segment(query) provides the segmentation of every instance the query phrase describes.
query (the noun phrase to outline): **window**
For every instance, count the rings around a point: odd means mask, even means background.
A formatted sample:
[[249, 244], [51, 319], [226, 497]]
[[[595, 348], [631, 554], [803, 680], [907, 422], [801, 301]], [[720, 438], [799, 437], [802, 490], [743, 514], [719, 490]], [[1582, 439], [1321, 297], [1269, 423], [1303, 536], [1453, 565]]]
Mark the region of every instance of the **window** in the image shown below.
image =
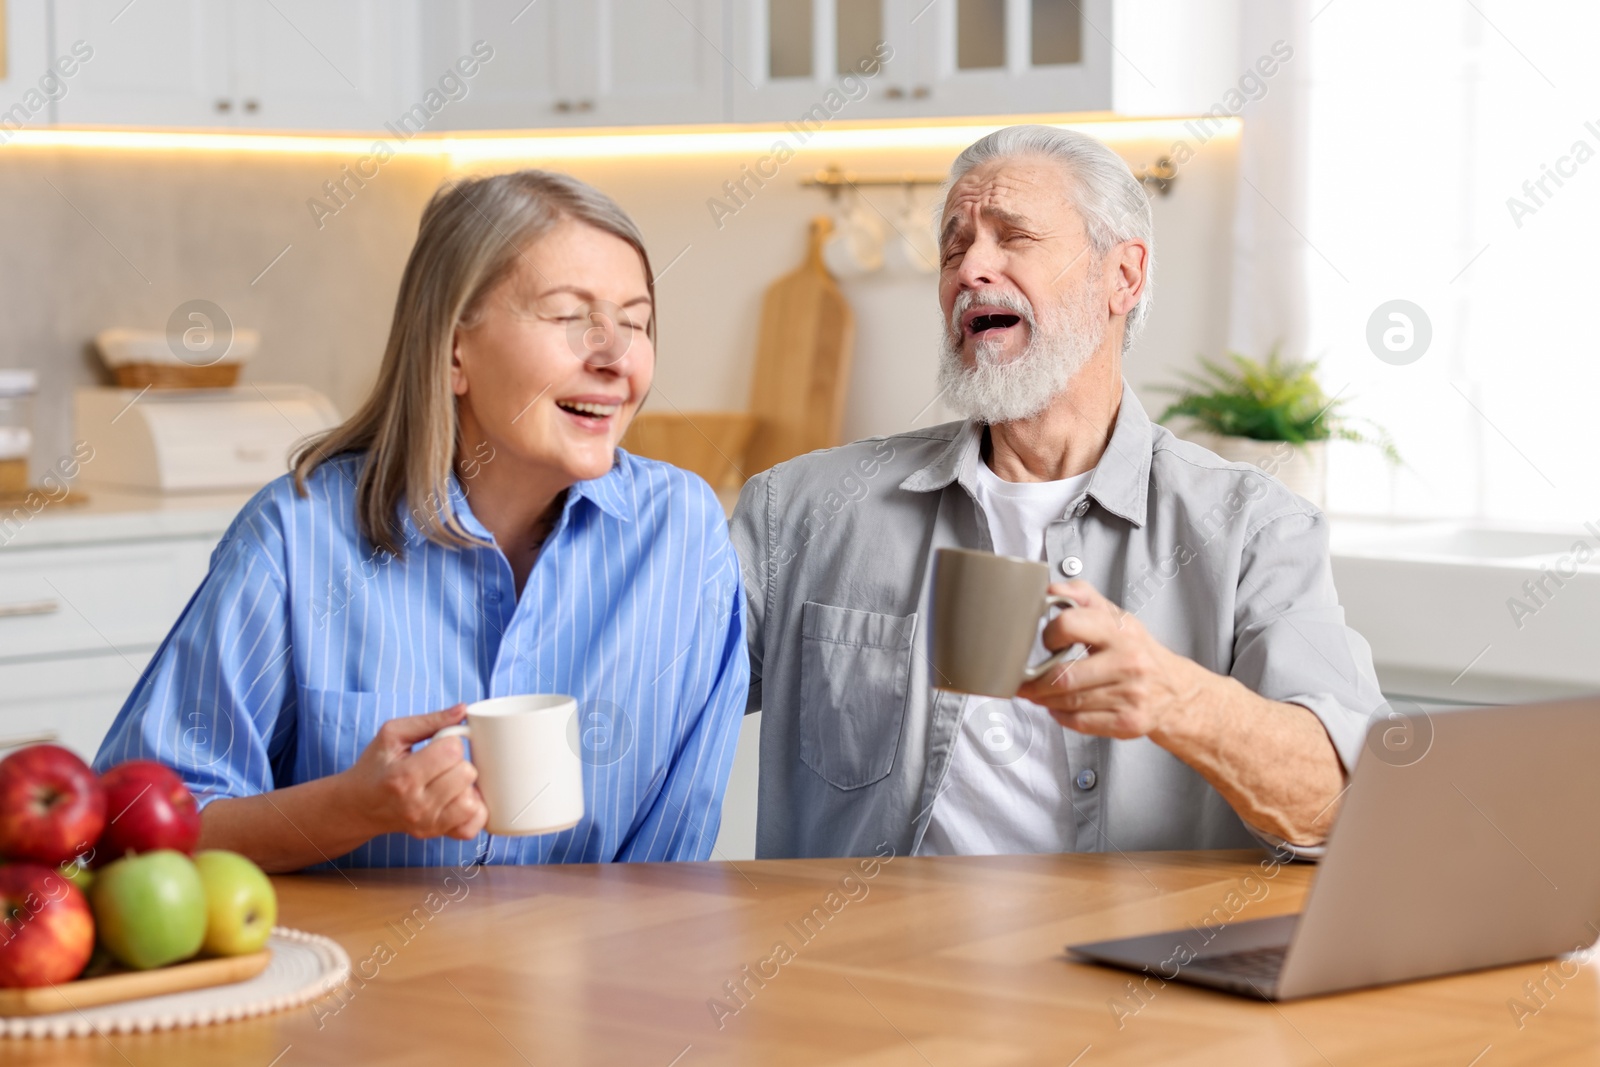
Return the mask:
[[[1505, 0], [1332, 0], [1311, 23], [1312, 69], [1308, 93], [1309, 209], [1306, 221], [1310, 356], [1323, 359], [1324, 385], [1353, 399], [1347, 408], [1391, 429], [1409, 467], [1393, 473], [1372, 451], [1339, 444], [1332, 455], [1329, 509], [1339, 513], [1479, 517], [1528, 522], [1600, 521], [1595, 427], [1600, 425], [1600, 344], [1593, 321], [1600, 290], [1600, 74], [1591, 52], [1600, 35], [1600, 5], [1572, 0], [1525, 5]], [[1431, 343], [1413, 363], [1392, 366], [1367, 346], [1369, 320], [1380, 305], [1399, 298], [1420, 306], [1431, 326]]]

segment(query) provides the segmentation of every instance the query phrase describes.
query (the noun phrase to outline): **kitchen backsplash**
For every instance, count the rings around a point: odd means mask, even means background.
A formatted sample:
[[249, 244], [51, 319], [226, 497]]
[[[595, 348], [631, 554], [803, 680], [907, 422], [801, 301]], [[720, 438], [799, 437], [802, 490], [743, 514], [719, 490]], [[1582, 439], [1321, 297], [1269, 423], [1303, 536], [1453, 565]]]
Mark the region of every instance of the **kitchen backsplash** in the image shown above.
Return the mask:
[[[359, 156], [23, 146], [0, 147], [0, 221], [5, 237], [5, 284], [0, 287], [0, 366], [32, 366], [40, 372], [35, 470], [72, 450], [71, 390], [104, 378], [90, 339], [109, 325], [161, 328], [177, 305], [196, 298], [214, 301], [239, 325], [259, 328], [263, 342], [244, 380], [302, 382], [327, 394], [346, 413], [370, 388], [386, 337], [397, 282], [425, 199], [453, 171], [444, 157], [398, 155], [337, 200], [326, 191]], [[633, 214], [646, 236], [659, 284], [658, 400], [684, 411], [742, 409], [748, 392], [762, 291], [802, 257], [807, 218], [835, 207], [823, 191], [800, 186], [799, 177], [832, 163], [862, 172], [944, 171], [956, 152], [950, 149], [817, 151], [798, 146], [792, 158], [760, 167], [771, 178], [748, 180], [760, 157], [721, 154], [595, 159], [551, 163], [605, 189]], [[1165, 379], [1200, 352], [1216, 352], [1224, 339], [1236, 142], [1217, 138], [1184, 165], [1170, 196], [1156, 198], [1155, 313], [1125, 369], [1135, 386]], [[948, 418], [934, 386], [939, 324], [933, 275], [910, 270], [892, 250], [885, 269], [842, 283], [858, 315], [855, 366], [844, 426], [849, 437], [891, 432]], [[889, 185], [865, 193], [891, 240], [908, 227], [905, 190]], [[1155, 140], [1116, 144], [1134, 166], [1148, 165], [1168, 146]], [[926, 225], [933, 189], [920, 189], [912, 213]], [[474, 166], [475, 171], [541, 164], [531, 159]]]

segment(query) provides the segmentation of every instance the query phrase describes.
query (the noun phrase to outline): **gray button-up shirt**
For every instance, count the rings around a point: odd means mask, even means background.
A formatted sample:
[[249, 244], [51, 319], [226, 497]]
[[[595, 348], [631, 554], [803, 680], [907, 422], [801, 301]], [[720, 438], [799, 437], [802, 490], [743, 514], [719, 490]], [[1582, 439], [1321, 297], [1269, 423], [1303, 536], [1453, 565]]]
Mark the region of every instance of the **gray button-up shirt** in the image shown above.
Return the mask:
[[[969, 420], [798, 456], [748, 481], [731, 524], [742, 564], [749, 610], [750, 711], [762, 710], [757, 852], [760, 857], [864, 855], [886, 841], [904, 855], [918, 849], [958, 739], [964, 696], [931, 687], [928, 638], [933, 552], [947, 546], [992, 550], [989, 528], [973, 489], [985, 427]], [[1154, 424], [1126, 385], [1117, 423], [1084, 495], [1047, 529], [1044, 543], [1054, 577], [1069, 556], [1081, 561], [1081, 577], [1138, 618], [1163, 645], [1270, 698], [1303, 705], [1319, 716], [1347, 771], [1354, 763], [1369, 720], [1383, 703], [1366, 641], [1345, 625], [1329, 568], [1326, 523], [1319, 511], [1256, 467], [1230, 463]], [[1261, 843], [1219, 794], [1190, 766], [1147, 739], [1110, 739], [1067, 732], [1074, 847], [1083, 851], [1249, 847]]]

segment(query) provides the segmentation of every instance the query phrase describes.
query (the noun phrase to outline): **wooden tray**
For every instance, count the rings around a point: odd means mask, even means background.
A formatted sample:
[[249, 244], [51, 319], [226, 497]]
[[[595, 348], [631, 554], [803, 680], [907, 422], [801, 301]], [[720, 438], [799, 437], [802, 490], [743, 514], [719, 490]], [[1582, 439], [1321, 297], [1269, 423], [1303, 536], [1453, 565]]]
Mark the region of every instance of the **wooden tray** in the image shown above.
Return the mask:
[[0, 989], [0, 1016], [29, 1016], [55, 1013], [239, 982], [255, 977], [267, 967], [273, 955], [270, 948], [248, 955], [198, 960], [145, 971], [126, 971], [52, 986], [20, 989]]

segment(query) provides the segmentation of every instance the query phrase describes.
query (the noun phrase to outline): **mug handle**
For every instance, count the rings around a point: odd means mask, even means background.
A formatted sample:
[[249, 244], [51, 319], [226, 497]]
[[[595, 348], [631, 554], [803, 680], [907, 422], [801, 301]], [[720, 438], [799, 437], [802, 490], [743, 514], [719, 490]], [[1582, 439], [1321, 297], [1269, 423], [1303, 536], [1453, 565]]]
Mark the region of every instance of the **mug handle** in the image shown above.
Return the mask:
[[[1057, 651], [1038, 664], [1025, 667], [1022, 680], [1032, 682], [1055, 670], [1069, 661], [1069, 656], [1077, 646], [1073, 645]], [[1047, 614], [1052, 607], [1065, 609], [1078, 607], [1077, 603], [1064, 595], [1047, 594], [1045, 598], [1044, 610]], [[451, 727], [447, 729], [458, 729]]]
[[429, 738], [430, 741], [453, 737], [470, 737], [470, 730], [467, 723], [459, 723], [442, 728]]

